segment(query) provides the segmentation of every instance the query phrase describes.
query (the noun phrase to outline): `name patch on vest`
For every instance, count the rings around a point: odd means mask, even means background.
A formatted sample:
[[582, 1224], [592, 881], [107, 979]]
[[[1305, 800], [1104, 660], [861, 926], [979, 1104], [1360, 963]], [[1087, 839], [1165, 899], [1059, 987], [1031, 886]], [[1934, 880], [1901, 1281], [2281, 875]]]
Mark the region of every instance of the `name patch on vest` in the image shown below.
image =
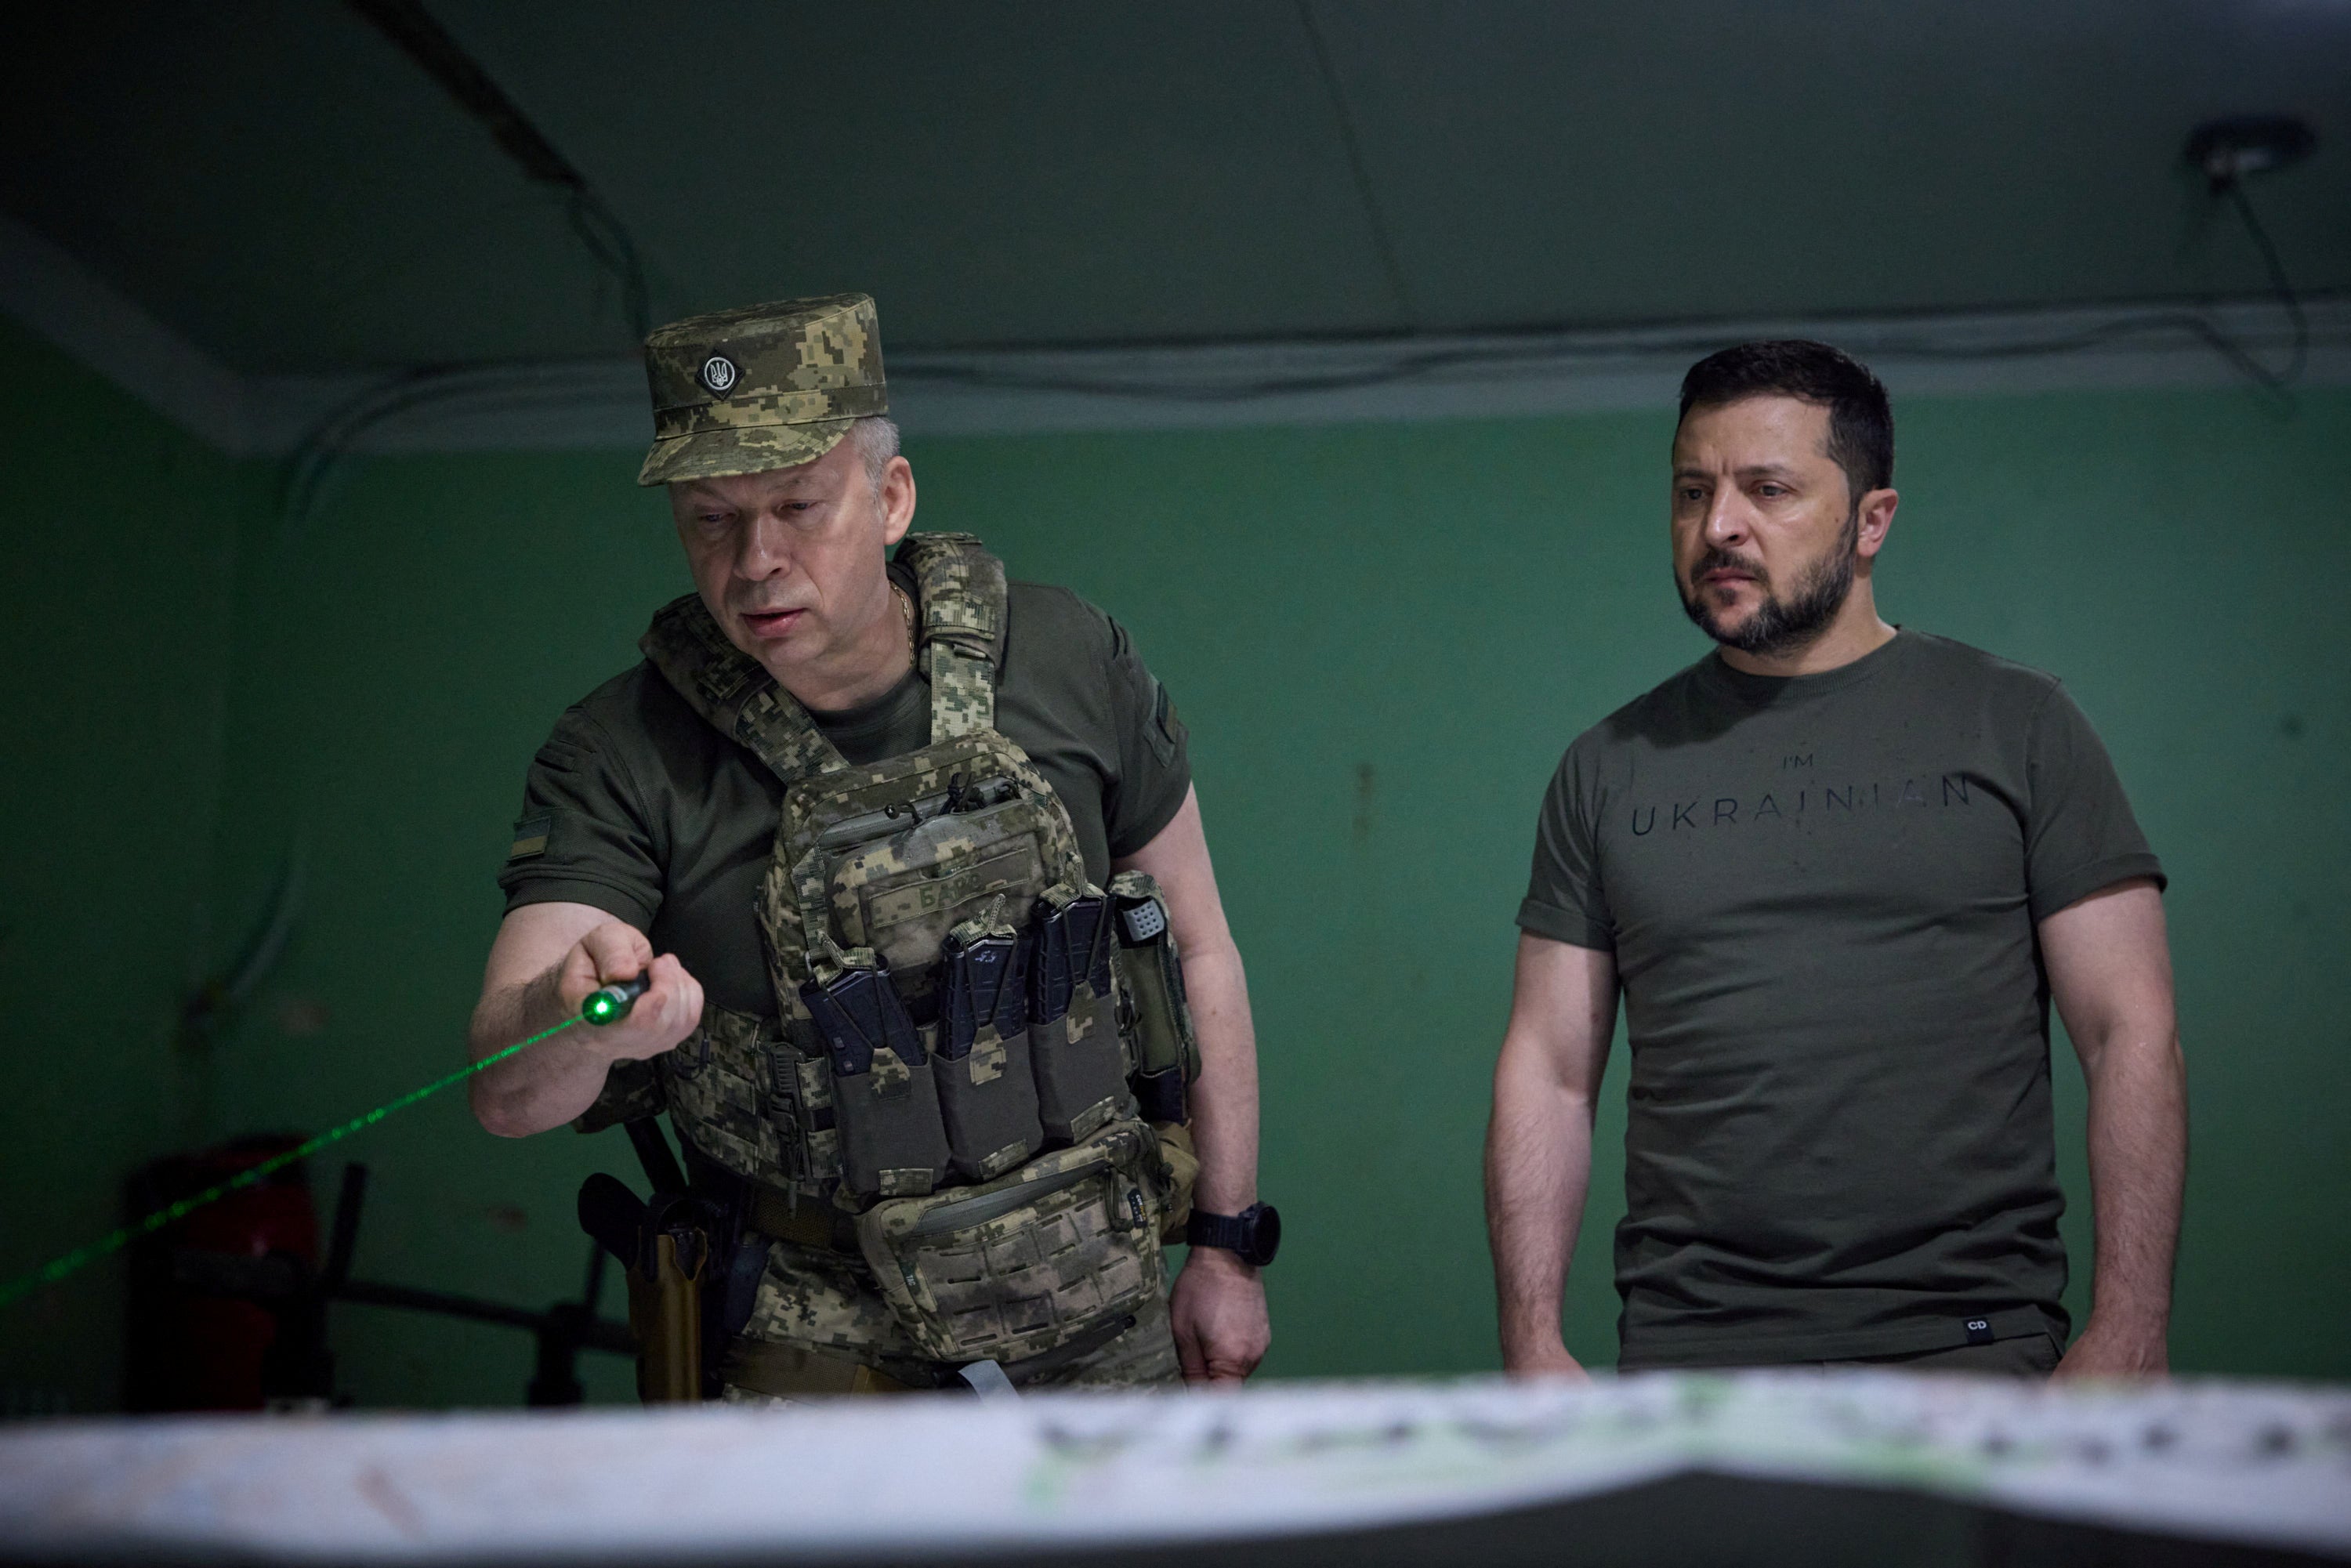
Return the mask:
[[1041, 882], [1041, 862], [1034, 851], [1024, 845], [978, 862], [951, 875], [934, 881], [919, 882], [873, 896], [868, 905], [869, 930], [878, 933], [913, 919], [960, 908], [981, 898]]

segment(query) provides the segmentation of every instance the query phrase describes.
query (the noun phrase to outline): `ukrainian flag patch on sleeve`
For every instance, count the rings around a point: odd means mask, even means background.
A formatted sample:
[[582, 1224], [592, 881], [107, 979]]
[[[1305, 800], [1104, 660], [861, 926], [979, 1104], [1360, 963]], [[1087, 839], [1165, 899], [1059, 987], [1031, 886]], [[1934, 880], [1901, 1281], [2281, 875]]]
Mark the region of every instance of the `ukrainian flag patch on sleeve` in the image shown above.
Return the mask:
[[1179, 748], [1186, 745], [1188, 736], [1167, 690], [1155, 680], [1155, 696], [1154, 716], [1147, 737], [1163, 764], [1172, 763]]
[[522, 819], [515, 824], [513, 840], [507, 861], [510, 864], [542, 854], [547, 848], [552, 824], [552, 813], [541, 813]]

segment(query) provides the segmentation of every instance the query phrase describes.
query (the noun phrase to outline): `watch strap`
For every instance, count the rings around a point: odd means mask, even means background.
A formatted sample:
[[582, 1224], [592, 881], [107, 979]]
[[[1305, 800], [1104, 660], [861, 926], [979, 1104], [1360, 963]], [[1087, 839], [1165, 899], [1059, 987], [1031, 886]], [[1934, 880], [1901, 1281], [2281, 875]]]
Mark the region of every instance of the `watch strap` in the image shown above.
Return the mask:
[[1187, 1225], [1186, 1241], [1191, 1245], [1215, 1247], [1239, 1252], [1249, 1250], [1253, 1234], [1252, 1216], [1237, 1217], [1205, 1213], [1196, 1209], [1190, 1216]]
[[1194, 1209], [1186, 1226], [1186, 1240], [1190, 1245], [1215, 1247], [1231, 1251], [1254, 1267], [1263, 1267], [1270, 1263], [1279, 1245], [1280, 1232], [1278, 1212], [1261, 1202], [1252, 1204], [1238, 1216], [1219, 1215]]

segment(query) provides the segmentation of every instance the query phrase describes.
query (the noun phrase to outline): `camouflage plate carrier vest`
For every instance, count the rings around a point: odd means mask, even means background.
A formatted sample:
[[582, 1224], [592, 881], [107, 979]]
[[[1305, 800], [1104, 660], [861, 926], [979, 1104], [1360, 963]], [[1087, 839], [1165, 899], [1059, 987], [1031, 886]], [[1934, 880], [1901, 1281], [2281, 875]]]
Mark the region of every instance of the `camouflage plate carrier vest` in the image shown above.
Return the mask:
[[[778, 1010], [762, 1019], [706, 1006], [701, 1030], [657, 1061], [662, 1093], [679, 1135], [719, 1166], [791, 1199], [852, 1214], [860, 1249], [888, 1304], [925, 1352], [944, 1361], [1014, 1360], [1053, 1349], [1162, 1292], [1161, 1225], [1188, 1196], [1129, 1088], [1152, 1030], [1133, 1004], [1181, 988], [1155, 884], [1133, 873], [1091, 886], [1066, 809], [1020, 747], [992, 727], [1008, 598], [1002, 564], [968, 535], [909, 535], [897, 554], [918, 580], [920, 662], [931, 684], [930, 745], [868, 766], [852, 766], [759, 664], [735, 648], [692, 594], [660, 611], [642, 646], [654, 665], [699, 714], [787, 782], [772, 860], [756, 904]], [[1186, 1019], [1177, 1017], [1186, 1071], [1197, 1071]]]

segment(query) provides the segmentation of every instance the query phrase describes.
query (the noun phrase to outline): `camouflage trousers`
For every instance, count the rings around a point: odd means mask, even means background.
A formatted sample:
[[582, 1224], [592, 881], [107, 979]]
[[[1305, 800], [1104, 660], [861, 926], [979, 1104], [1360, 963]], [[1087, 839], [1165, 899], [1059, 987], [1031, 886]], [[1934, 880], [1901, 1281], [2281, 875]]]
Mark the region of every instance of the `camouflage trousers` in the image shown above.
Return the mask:
[[[925, 1360], [883, 1299], [862, 1259], [780, 1241], [771, 1243], [768, 1264], [750, 1318], [731, 1360], [761, 1364], [767, 1375], [745, 1377], [770, 1391], [742, 1386], [728, 1377], [722, 1397], [730, 1403], [792, 1404], [800, 1396], [869, 1391], [868, 1380], [849, 1378], [852, 1365], [868, 1366], [893, 1384], [922, 1389], [937, 1382], [938, 1364]], [[1021, 1387], [1137, 1387], [1180, 1384], [1164, 1282], [1150, 1301], [1133, 1312], [1134, 1325], [1081, 1354], [1044, 1358], [1053, 1364], [1019, 1380]]]

